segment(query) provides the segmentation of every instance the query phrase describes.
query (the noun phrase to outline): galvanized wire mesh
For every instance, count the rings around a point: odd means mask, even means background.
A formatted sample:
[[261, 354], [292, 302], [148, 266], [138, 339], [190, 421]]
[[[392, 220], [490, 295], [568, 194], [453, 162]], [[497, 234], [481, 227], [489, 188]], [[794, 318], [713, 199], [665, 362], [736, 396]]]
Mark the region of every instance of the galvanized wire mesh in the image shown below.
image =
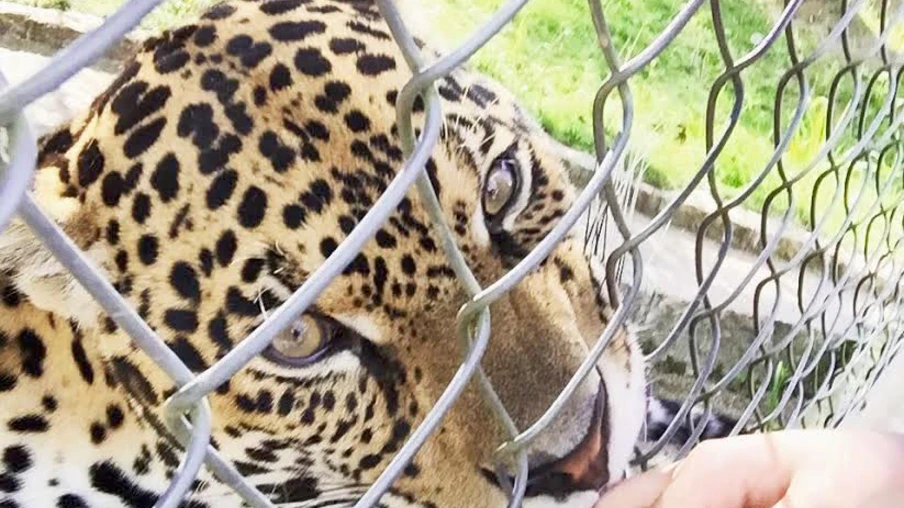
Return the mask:
[[[472, 297], [457, 318], [463, 358], [456, 374], [430, 412], [357, 506], [374, 506], [434, 430], [472, 378], [512, 437], [498, 449], [500, 462], [517, 465], [510, 505], [520, 506], [527, 480], [526, 445], [548, 426], [633, 311], [643, 284], [642, 245], [665, 228], [694, 192], [708, 192], [711, 206], [695, 234], [695, 289], [669, 333], [659, 339], [647, 359], [653, 363], [679, 344], [687, 346], [693, 378], [677, 416], [662, 436], [640, 448], [637, 463], [644, 464], [662, 450], [688, 421], [692, 432], [681, 444], [679, 454], [688, 452], [705, 428], [689, 415], [709, 414], [732, 383], [743, 381], [748, 392], [734, 432], [807, 425], [834, 426], [862, 404], [863, 397], [900, 348], [902, 332], [900, 278], [904, 217], [898, 86], [902, 67], [887, 42], [904, 13], [904, 8], [881, 1], [878, 37], [870, 47], [853, 52], [848, 39], [849, 27], [867, 1], [841, 2], [837, 21], [821, 43], [804, 54], [795, 46], [794, 27], [803, 0], [787, 1], [772, 27], [749, 51], [738, 55], [728, 44], [720, 1], [688, 1], [651, 43], [623, 63], [611, 36], [601, 3], [590, 0], [589, 8], [608, 75], [591, 103], [597, 166], [574, 204], [547, 237], [508, 274], [484, 289], [470, 271], [448, 230], [423, 167], [439, 136], [442, 111], [433, 83], [462, 64], [515, 17], [529, 0], [509, 0], [462, 45], [435, 61], [426, 63], [391, 0], [376, 1], [414, 75], [397, 98], [397, 120], [406, 163], [373, 208], [318, 270], [254, 332], [208, 370], [194, 376], [26, 192], [35, 169], [36, 143], [21, 110], [90, 64], [153, 9], [160, 0], [133, 0], [98, 28], [59, 53], [39, 74], [0, 93], [0, 123], [8, 132], [9, 159], [0, 173], [0, 231], [16, 212], [118, 324], [181, 388], [167, 401], [168, 424], [185, 446], [182, 464], [156, 506], [177, 507], [204, 463], [253, 507], [273, 506], [209, 445], [212, 417], [206, 396], [240, 369], [298, 317], [352, 260], [414, 184], [427, 205], [451, 266]], [[527, 429], [517, 429], [479, 366], [490, 339], [490, 305], [515, 286], [548, 255], [590, 209], [587, 231], [588, 246], [598, 247], [601, 236], [612, 236], [613, 247], [606, 257], [607, 295], [617, 307], [615, 315], [583, 364], [545, 414]], [[624, 214], [624, 199], [613, 182], [629, 149], [635, 110], [629, 82], [662, 54], [695, 16], [705, 16], [707, 4], [724, 71], [711, 84], [706, 110], [706, 154], [694, 175], [654, 216], [632, 231]], [[741, 119], [745, 101], [744, 71], [782, 43], [789, 54], [788, 68], [775, 87], [773, 153], [757, 176], [729, 196], [716, 179], [721, 155]], [[790, 171], [783, 157], [814, 95], [806, 76], [809, 68], [828, 59], [841, 63], [827, 94], [826, 132], [819, 151], [805, 166]], [[771, 174], [779, 177], [760, 210], [758, 253], [729, 291], [712, 291], [736, 243], [733, 216]], [[726, 311], [744, 292], [753, 292], [750, 320], [754, 332], [726, 371], [716, 369]], [[777, 251], [794, 225], [793, 202], [812, 194], [805, 232], [790, 256]], [[423, 132], [415, 139], [411, 115], [417, 96], [424, 97], [427, 115]], [[605, 109], [613, 101], [620, 103], [621, 123], [604, 125]], [[780, 306], [793, 303], [796, 318], [777, 327]], [[844, 213], [839, 225], [828, 220], [838, 209]], [[788, 296], [788, 279], [797, 290]]]

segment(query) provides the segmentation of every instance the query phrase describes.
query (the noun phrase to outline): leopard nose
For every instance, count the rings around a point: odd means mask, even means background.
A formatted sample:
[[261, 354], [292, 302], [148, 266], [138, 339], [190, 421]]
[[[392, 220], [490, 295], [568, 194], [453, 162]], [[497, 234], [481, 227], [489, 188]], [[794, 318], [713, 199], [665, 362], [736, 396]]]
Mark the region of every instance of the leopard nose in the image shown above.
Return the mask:
[[[608, 420], [606, 416], [606, 391], [602, 382], [598, 391], [590, 424], [584, 437], [572, 450], [562, 457], [529, 470], [526, 497], [544, 495], [561, 498], [577, 491], [601, 490], [609, 481], [608, 460], [608, 451], [604, 440], [608, 434]], [[514, 485], [514, 479], [507, 478], [508, 485]], [[497, 477], [496, 481], [501, 486], [506, 483]]]

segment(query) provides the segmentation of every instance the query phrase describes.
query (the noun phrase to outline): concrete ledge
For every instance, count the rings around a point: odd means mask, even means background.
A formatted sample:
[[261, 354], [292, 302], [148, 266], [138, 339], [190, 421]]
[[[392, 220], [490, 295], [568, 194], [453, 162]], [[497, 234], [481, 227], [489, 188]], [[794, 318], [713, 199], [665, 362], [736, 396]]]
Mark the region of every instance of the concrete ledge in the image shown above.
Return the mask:
[[[0, 45], [15, 50], [28, 51], [47, 56], [51, 56], [74, 41], [82, 35], [100, 26], [104, 20], [95, 16], [74, 12], [32, 7], [0, 1]], [[111, 46], [104, 58], [94, 65], [96, 69], [108, 72], [117, 72], [121, 63], [136, 51], [138, 44], [150, 34], [139, 30], [134, 30], [127, 38]]]
[[[761, 224], [761, 215], [739, 206], [728, 211], [728, 219], [732, 226], [731, 248], [758, 255], [763, 249], [760, 242]], [[671, 225], [689, 231], [696, 232], [706, 217], [717, 210], [716, 203], [707, 192], [698, 187], [674, 212], [671, 219]], [[680, 192], [657, 189], [646, 183], [639, 183], [637, 190], [636, 210], [645, 216], [653, 217], [662, 212]], [[803, 248], [809, 234], [797, 224], [791, 223], [778, 242], [774, 252], [774, 258], [788, 261]], [[588, 154], [563, 153], [563, 157], [570, 166], [573, 180], [580, 185], [588, 183], [594, 164], [594, 158]], [[717, 219], [709, 224], [705, 234], [706, 238], [716, 242], [722, 242], [724, 233], [723, 221]], [[779, 229], [780, 220], [769, 217], [767, 221], [767, 231], [771, 235]], [[701, 182], [700, 187], [706, 186], [706, 182]], [[723, 197], [723, 203], [729, 200]]]

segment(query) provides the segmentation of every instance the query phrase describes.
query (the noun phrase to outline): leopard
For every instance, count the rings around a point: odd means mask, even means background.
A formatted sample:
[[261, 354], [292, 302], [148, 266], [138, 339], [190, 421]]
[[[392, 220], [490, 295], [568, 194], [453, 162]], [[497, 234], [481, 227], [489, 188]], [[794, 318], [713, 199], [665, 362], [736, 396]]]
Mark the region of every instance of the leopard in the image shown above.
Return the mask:
[[[203, 373], [240, 344], [317, 272], [372, 209], [408, 161], [397, 119], [399, 97], [413, 73], [377, 5], [371, 0], [232, 0], [212, 6], [196, 19], [147, 39], [90, 107], [41, 139], [30, 197], [73, 242], [160, 339], [194, 374]], [[460, 310], [473, 296], [451, 264], [424, 195], [412, 187], [349, 264], [263, 351], [206, 397], [212, 412], [211, 445], [276, 507], [353, 507], [410, 438], [459, 370], [463, 352], [457, 325]], [[165, 422], [164, 405], [180, 388], [46, 248], [21, 219], [14, 219], [0, 237], [0, 508], [151, 507], [159, 500], [178, 471], [185, 449]], [[610, 324], [614, 331], [595, 366], [576, 387], [555, 418], [525, 449], [529, 473], [524, 507], [588, 507], [625, 476], [638, 439], [662, 405], [650, 409], [643, 354], [628, 323], [615, 326], [600, 260], [586, 254], [577, 235], [570, 232], [540, 264], [490, 306], [490, 340], [480, 365], [516, 428], [527, 429], [544, 414]], [[423, 166], [448, 231], [480, 286], [489, 287], [524, 260], [575, 203], [577, 191], [550, 135], [506, 87], [465, 65], [436, 80], [434, 101], [419, 95], [411, 110], [415, 136], [423, 135], [429, 111], [438, 103], [442, 126]], [[379, 507], [474, 508], [507, 506], [511, 478], [499, 473], [495, 450], [512, 437], [472, 380], [379, 503]], [[190, 508], [247, 506], [228, 483], [203, 468], [180, 506]]]

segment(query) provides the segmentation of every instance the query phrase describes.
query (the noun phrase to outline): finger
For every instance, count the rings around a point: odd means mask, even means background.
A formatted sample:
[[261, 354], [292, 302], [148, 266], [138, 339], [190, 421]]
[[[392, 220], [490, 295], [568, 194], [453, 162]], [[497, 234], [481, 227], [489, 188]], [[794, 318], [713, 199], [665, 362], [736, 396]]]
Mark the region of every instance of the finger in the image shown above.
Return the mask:
[[791, 472], [777, 457], [770, 439], [763, 435], [707, 441], [691, 453], [680, 468], [676, 470], [670, 483], [653, 507], [658, 508], [770, 508], [784, 496], [791, 479]]
[[[901, 479], [904, 474], [882, 471], [889, 465], [880, 457], [875, 462], [879, 463], [877, 468], [872, 464], [850, 452], [846, 454], [840, 454], [834, 459], [823, 459], [820, 465], [796, 473], [790, 486], [782, 499], [772, 508], [850, 508], [857, 507], [880, 508], [901, 508], [903, 493]], [[840, 435], [837, 440], [844, 439]]]
[[844, 507], [899, 508], [904, 505], [901, 501], [904, 464], [900, 441], [886, 435], [869, 432], [807, 431], [796, 430], [779, 433], [775, 435], [783, 460], [794, 473], [794, 477], [782, 500], [776, 504], [774, 508], [840, 508]]
[[595, 508], [650, 508], [669, 483], [671, 475], [668, 471], [655, 470], [627, 479], [603, 495]]

